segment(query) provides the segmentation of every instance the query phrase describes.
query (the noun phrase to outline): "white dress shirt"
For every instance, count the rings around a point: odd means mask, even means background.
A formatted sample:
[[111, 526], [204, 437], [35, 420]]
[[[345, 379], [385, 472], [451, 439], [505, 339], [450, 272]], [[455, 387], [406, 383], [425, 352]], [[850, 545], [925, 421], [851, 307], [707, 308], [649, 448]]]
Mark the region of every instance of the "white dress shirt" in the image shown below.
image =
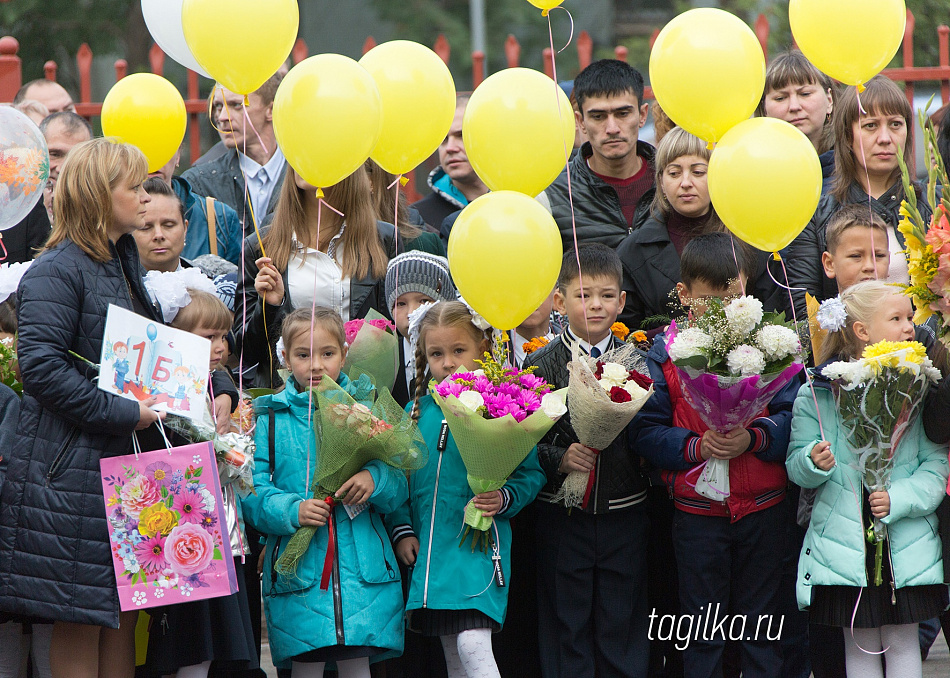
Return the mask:
[[286, 171], [286, 162], [283, 154], [279, 146], [269, 161], [263, 166], [242, 153], [238, 153], [240, 165], [247, 179], [247, 186], [255, 221], [259, 224], [268, 213], [268, 209], [276, 184]]
[[331, 239], [326, 254], [315, 249], [303, 247], [294, 236], [294, 250], [288, 265], [288, 291], [294, 308], [310, 307], [314, 305], [327, 307], [339, 313], [344, 322], [349, 321], [350, 303], [350, 279], [343, 276], [342, 269], [338, 261], [342, 251], [341, 237], [345, 228], [345, 222], [339, 233]]

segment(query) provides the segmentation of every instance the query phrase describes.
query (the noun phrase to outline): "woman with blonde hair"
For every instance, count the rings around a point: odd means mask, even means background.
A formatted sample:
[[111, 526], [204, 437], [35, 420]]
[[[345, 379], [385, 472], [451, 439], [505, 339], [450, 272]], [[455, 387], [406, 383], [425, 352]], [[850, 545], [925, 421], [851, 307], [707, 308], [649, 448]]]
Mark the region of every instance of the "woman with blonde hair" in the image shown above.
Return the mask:
[[[99, 363], [107, 311], [110, 304], [132, 310], [160, 324], [162, 315], [149, 299], [132, 231], [143, 226], [148, 196], [141, 186], [147, 174], [147, 160], [137, 148], [108, 139], [96, 139], [74, 147], [63, 165], [55, 191], [55, 224], [46, 248], [24, 276], [18, 290], [18, 357], [25, 387], [15, 441], [2, 452], [9, 460], [0, 498], [0, 610], [54, 620], [50, 662], [54, 678], [127, 677], [134, 673], [134, 612], [120, 612], [102, 494], [98, 459], [132, 453], [133, 436], [161, 418], [152, 408], [154, 397], [139, 403], [99, 390], [90, 363]], [[141, 439], [143, 449], [156, 449]]]

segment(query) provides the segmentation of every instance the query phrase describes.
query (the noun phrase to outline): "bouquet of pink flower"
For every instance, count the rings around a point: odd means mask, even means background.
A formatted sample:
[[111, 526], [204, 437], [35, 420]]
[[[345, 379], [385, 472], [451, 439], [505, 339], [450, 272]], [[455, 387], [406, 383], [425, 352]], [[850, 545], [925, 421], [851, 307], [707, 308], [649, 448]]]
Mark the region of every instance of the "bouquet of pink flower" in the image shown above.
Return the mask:
[[[476, 361], [483, 368], [473, 372], [455, 373], [439, 384], [429, 386], [433, 397], [442, 410], [466, 468], [469, 486], [475, 494], [501, 489], [510, 475], [525, 459], [541, 438], [566, 411], [564, 389], [554, 392], [545, 380], [531, 373], [533, 368], [521, 371], [504, 367], [507, 350], [501, 347], [496, 357], [486, 353], [485, 360]], [[465, 509], [465, 533], [460, 544], [473, 532], [473, 547], [479, 543], [487, 546], [492, 519], [485, 517], [470, 500]]]
[[348, 351], [343, 371], [352, 378], [356, 378], [361, 374], [367, 374], [378, 388], [392, 389], [396, 379], [398, 356], [398, 338], [395, 333], [395, 325], [373, 309], [366, 318], [348, 321], [344, 326]]

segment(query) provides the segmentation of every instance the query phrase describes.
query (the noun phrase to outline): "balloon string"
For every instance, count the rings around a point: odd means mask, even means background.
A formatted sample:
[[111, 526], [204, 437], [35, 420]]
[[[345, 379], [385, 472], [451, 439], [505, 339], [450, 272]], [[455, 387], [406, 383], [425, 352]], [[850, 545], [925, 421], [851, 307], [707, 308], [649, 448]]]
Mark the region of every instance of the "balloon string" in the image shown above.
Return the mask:
[[[308, 429], [313, 428], [314, 436], [308, 436], [308, 449], [305, 479], [310, 483], [310, 461], [312, 446], [315, 442], [316, 431], [313, 416], [313, 390], [312, 385], [308, 379], [307, 387], [308, 397]], [[310, 352], [309, 357], [312, 369], [314, 338], [314, 323], [316, 303], [317, 279], [317, 268], [315, 264], [313, 287], [311, 302]], [[322, 189], [317, 189], [318, 207], [317, 217], [316, 248], [318, 255], [320, 248], [320, 238], [322, 215], [322, 207], [324, 203]]]
[[[395, 189], [394, 212], [394, 257], [399, 255], [399, 239], [398, 226], [399, 208], [400, 186], [407, 182], [407, 178], [400, 173], [387, 188], [387, 190]], [[399, 266], [396, 265], [394, 275], [394, 285], [393, 289], [397, 291], [397, 297], [398, 299], [399, 281]], [[399, 353], [397, 349], [395, 357], [395, 367], [398, 380], [399, 364]], [[388, 310], [395, 321], [395, 313], [394, 306]], [[387, 305], [390, 303], [387, 298]]]
[[[571, 214], [571, 222], [575, 256], [578, 268], [578, 280], [581, 297], [584, 302], [585, 311], [584, 316], [585, 326], [588, 340], [591, 339], [586, 307], [586, 297], [584, 292], [583, 273], [581, 269], [578, 240], [576, 229], [576, 219], [572, 193], [572, 187], [570, 161], [570, 152], [567, 147], [567, 142], [562, 136], [562, 143], [565, 160], [565, 172], [567, 180], [569, 203]], [[556, 62], [553, 40], [553, 32], [549, 13], [545, 10], [542, 15], [547, 16], [549, 36], [549, 42], [552, 53], [551, 62], [559, 119], [563, 119], [563, 112], [561, 108], [561, 99], [557, 91], [560, 86], [557, 79]]]
[[1, 248], [3, 253], [0, 257], [0, 261], [6, 260], [8, 256], [8, 252], [3, 241], [2, 234], [0, 232], [0, 250]]
[[[773, 282], [778, 286], [788, 291], [793, 320], [793, 324], [798, 331], [798, 323], [794, 299], [792, 295], [792, 290], [797, 290], [807, 292], [807, 288], [795, 287], [791, 287], [783, 258], [778, 252], [774, 252], [773, 255], [775, 259], [779, 261], [782, 266], [786, 284], [783, 284], [776, 279], [767, 263], [766, 264], [766, 269]], [[827, 440], [823, 427], [820, 410], [817, 399], [816, 391], [812, 378], [807, 369], [804, 372], [815, 406], [816, 416], [820, 433], [823, 440]]]
[[247, 112], [248, 104], [246, 96], [245, 98], [245, 104], [243, 108], [244, 115], [245, 121], [250, 127], [255, 134], [265, 154], [270, 155], [270, 151], [269, 151], [259, 133], [256, 129]]
[[[735, 237], [730, 231], [730, 239], [737, 271], [737, 278], [740, 284], [740, 288], [743, 296], [746, 296], [746, 285], [743, 280], [741, 266], [740, 268], [735, 242]], [[765, 266], [768, 266], [767, 262]]]
[[[863, 135], [860, 134], [862, 159], [867, 183], [868, 204], [870, 223], [872, 223], [874, 215], [873, 211], [871, 191], [871, 182], [867, 165], [866, 153]], [[871, 247], [870, 251], [872, 260], [874, 263], [874, 276], [875, 280], [879, 279], [877, 271], [877, 264], [874, 252], [874, 228], [868, 229], [871, 242]], [[860, 90], [856, 88], [856, 97], [859, 109], [860, 115], [867, 116], [868, 114], [863, 105], [860, 99]]]
[[[570, 32], [569, 37], [564, 47], [557, 51], [558, 55], [569, 47], [573, 39], [575, 27], [573, 16], [569, 10], [564, 7], [559, 5], [551, 10], [559, 9], [563, 11], [568, 15], [570, 22]], [[550, 11], [546, 15], [550, 24]], [[552, 47], [552, 61], [553, 59], [553, 45]]]

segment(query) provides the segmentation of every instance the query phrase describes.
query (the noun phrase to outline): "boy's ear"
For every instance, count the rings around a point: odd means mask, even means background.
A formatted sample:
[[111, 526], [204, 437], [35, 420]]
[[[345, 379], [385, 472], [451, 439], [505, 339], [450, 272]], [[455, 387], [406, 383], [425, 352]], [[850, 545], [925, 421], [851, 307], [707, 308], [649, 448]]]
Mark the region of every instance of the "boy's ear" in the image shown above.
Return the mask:
[[626, 296], [626, 291], [621, 290], [618, 299], [619, 299], [618, 314], [623, 311], [625, 306]]
[[866, 324], [860, 321], [855, 321], [852, 326], [852, 329], [856, 337], [861, 341], [865, 343], [869, 343], [870, 339], [867, 326]]
[[563, 295], [559, 287], [554, 290], [553, 305], [554, 309], [560, 314], [566, 314], [566, 309], [565, 300]]
[[685, 284], [681, 282], [676, 284], [676, 290], [680, 303], [684, 306], [690, 306], [690, 298], [691, 296], [689, 290]]
[[830, 279], [835, 279], [834, 258], [830, 252], [826, 251], [821, 254], [821, 262], [826, 276]]

